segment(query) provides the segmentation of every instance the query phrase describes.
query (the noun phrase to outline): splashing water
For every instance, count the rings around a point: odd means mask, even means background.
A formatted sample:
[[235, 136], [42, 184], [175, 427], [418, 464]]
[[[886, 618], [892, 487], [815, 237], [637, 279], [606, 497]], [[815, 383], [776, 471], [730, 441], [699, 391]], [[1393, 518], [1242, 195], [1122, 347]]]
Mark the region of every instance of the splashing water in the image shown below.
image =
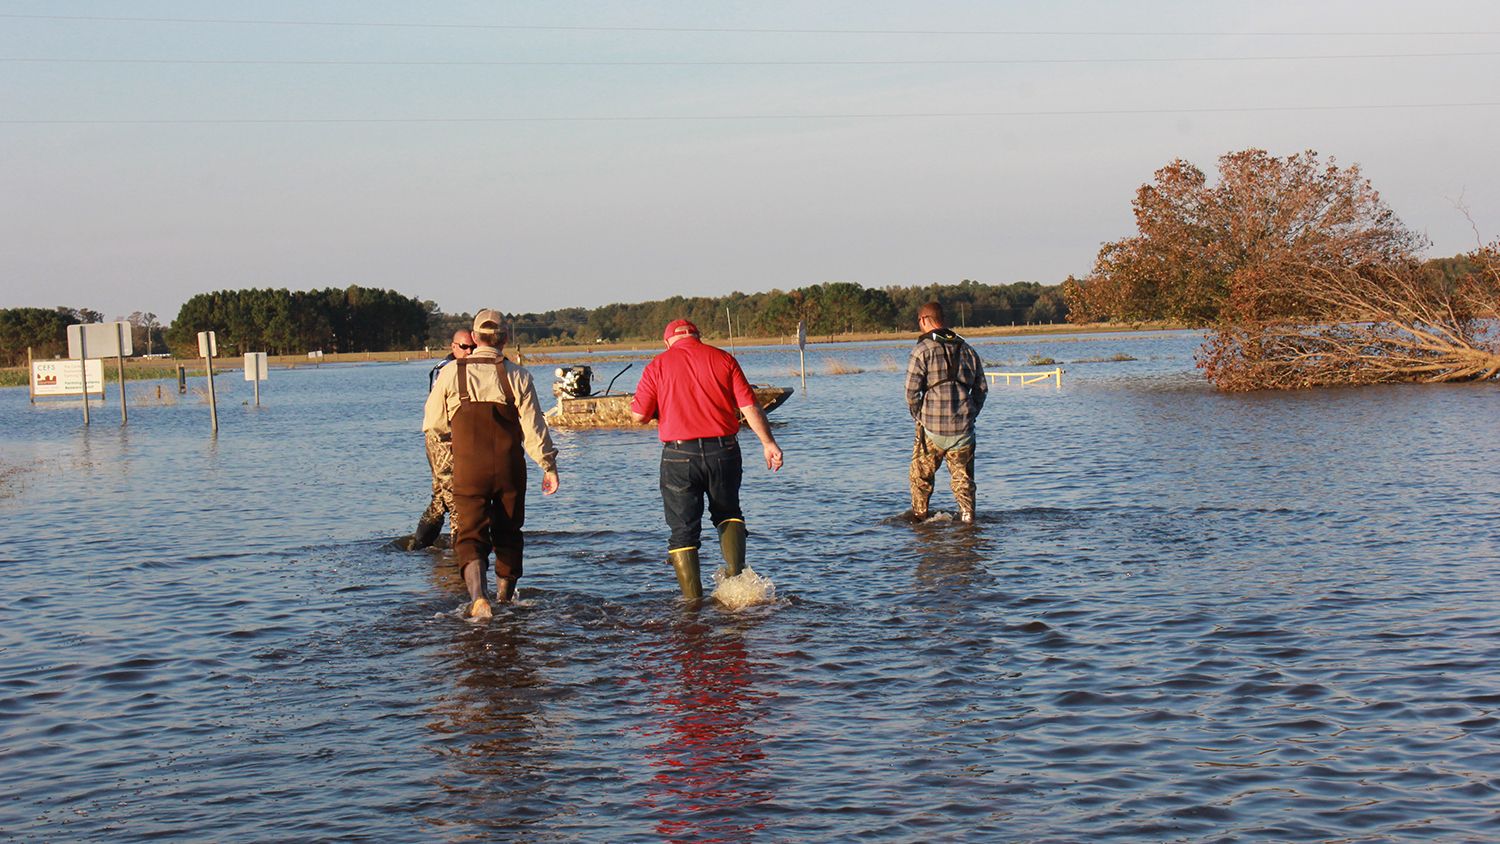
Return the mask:
[[722, 571], [715, 571], [714, 576], [715, 587], [711, 596], [727, 609], [736, 610], [758, 604], [772, 602], [775, 598], [775, 584], [770, 578], [759, 576], [748, 564], [741, 573], [732, 577], [726, 577]]

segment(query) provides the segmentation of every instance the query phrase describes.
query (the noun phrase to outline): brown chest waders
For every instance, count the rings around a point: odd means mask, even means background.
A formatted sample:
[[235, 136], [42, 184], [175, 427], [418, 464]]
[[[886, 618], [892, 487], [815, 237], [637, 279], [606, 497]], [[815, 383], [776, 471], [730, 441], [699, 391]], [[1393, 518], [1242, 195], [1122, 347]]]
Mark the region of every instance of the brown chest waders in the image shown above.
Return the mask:
[[[495, 553], [495, 571], [504, 589], [506, 579], [513, 583], [522, 573], [524, 506], [526, 479], [518, 406], [501, 359], [461, 359], [456, 361], [460, 404], [451, 419], [453, 460], [453, 492], [457, 525], [454, 531], [455, 556], [462, 572], [470, 563], [478, 563], [479, 583], [482, 589], [484, 565], [491, 550]], [[470, 365], [492, 365], [496, 369], [506, 402], [474, 401], [469, 394], [466, 367]]]

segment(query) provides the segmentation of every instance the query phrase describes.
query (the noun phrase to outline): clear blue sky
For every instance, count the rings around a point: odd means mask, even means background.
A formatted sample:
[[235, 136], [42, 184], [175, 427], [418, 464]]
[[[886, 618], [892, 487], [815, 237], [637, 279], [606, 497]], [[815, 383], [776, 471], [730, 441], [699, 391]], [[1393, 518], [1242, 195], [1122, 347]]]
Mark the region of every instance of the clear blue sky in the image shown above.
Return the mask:
[[1434, 256], [1473, 249], [1476, 234], [1454, 202], [1463, 199], [1486, 241], [1500, 234], [1499, 108], [1500, 4], [1487, 0], [1272, 2], [782, 2], [472, 2], [140, 0], [0, 0], [0, 307], [74, 305], [116, 316], [146, 309], [169, 321], [187, 296], [219, 288], [388, 286], [459, 312], [491, 305], [511, 312], [851, 281], [873, 287], [963, 280], [1052, 282], [1089, 271], [1100, 243], [1130, 234], [1132, 191], [1177, 156], [1211, 170], [1218, 154], [1258, 146], [1282, 155], [1309, 148], [1361, 166], [1406, 224], [1429, 235]]

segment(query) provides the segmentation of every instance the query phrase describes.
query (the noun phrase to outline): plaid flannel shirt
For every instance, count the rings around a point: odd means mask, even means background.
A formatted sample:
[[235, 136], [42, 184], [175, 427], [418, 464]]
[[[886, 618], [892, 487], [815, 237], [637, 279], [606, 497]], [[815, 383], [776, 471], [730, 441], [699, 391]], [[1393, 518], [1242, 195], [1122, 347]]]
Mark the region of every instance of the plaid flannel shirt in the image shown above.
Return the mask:
[[905, 388], [907, 404], [915, 421], [925, 429], [939, 435], [954, 436], [970, 432], [985, 402], [988, 386], [981, 359], [975, 350], [960, 337], [946, 328], [923, 334], [909, 358]]

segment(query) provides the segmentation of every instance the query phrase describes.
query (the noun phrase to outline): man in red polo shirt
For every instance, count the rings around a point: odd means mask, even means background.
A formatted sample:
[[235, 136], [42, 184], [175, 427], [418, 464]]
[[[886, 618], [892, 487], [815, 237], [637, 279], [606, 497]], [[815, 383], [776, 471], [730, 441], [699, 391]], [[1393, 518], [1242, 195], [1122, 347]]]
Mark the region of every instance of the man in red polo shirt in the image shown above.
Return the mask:
[[632, 416], [640, 424], [659, 419], [658, 436], [664, 444], [660, 468], [660, 486], [667, 524], [671, 531], [668, 553], [685, 599], [701, 599], [699, 554], [704, 497], [708, 497], [710, 516], [719, 533], [727, 577], [739, 574], [744, 569], [746, 529], [739, 499], [743, 465], [738, 440], [740, 413], [761, 442], [766, 466], [774, 472], [783, 466], [783, 455], [736, 359], [725, 351], [701, 342], [696, 325], [682, 318], [667, 324], [663, 337], [668, 349], [645, 368], [631, 405]]

